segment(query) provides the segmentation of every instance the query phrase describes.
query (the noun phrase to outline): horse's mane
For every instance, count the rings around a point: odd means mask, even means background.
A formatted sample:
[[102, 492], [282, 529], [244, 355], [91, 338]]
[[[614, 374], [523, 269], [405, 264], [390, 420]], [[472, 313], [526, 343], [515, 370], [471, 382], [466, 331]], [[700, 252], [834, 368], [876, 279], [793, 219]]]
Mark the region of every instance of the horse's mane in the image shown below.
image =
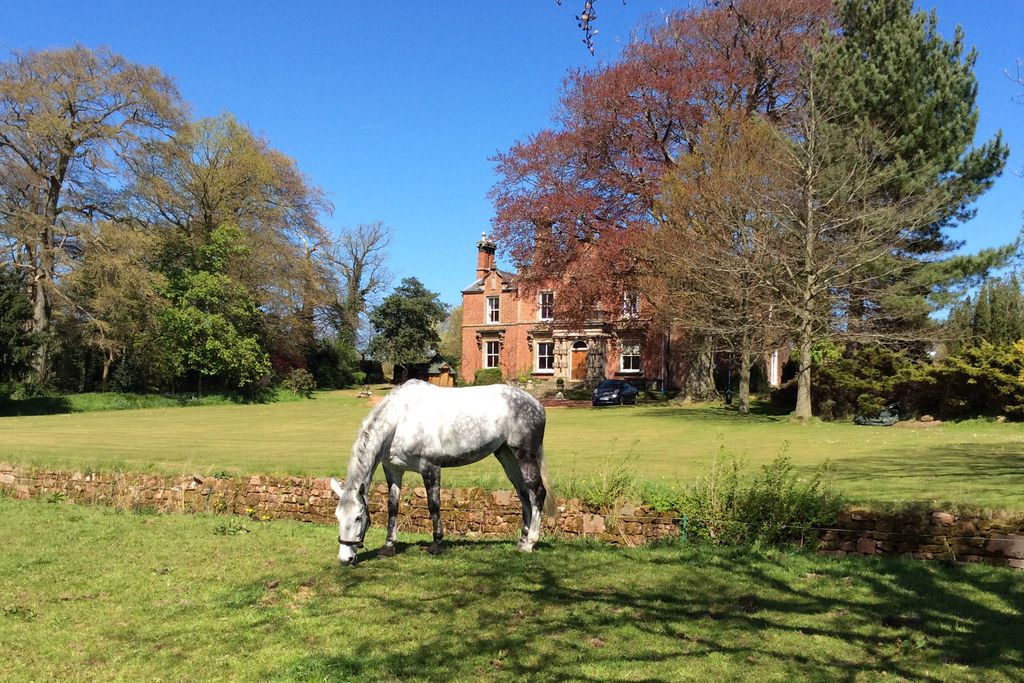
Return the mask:
[[388, 420], [389, 407], [396, 395], [400, 394], [407, 384], [395, 389], [378, 404], [371, 411], [364, 421], [353, 447], [345, 479], [346, 488], [353, 488], [360, 483], [368, 484], [376, 467], [390, 446], [394, 431], [393, 420]]

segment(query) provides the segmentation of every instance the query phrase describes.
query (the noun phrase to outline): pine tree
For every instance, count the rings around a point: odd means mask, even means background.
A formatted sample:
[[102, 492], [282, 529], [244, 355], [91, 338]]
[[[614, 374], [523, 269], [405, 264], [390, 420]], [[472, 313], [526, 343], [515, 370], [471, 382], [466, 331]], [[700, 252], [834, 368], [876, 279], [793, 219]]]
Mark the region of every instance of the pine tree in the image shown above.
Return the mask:
[[[913, 0], [843, 0], [837, 9], [841, 33], [823, 47], [823, 75], [827, 83], [828, 105], [848, 117], [852, 130], [860, 123], [869, 123], [887, 136], [886, 156], [878, 161], [899, 171], [882, 191], [895, 201], [914, 193], [938, 189], [950, 198], [931, 223], [915, 230], [909, 248], [893, 253], [891, 258], [917, 260], [914, 277], [885, 301], [880, 314], [890, 317], [895, 328], [921, 323], [935, 305], [948, 305], [952, 297], [962, 295], [962, 288], [1006, 261], [1016, 249], [1016, 244], [968, 255], [949, 255], [963, 243], [952, 240], [945, 231], [973, 216], [972, 204], [1002, 171], [1009, 151], [999, 134], [980, 146], [973, 145], [978, 119], [976, 80], [973, 71], [978, 53], [973, 48], [965, 53], [963, 33], [958, 26], [951, 42], [944, 39], [938, 31], [936, 14], [915, 11]], [[861, 278], [899, 270], [880, 262], [873, 272], [860, 272]]]
[[952, 308], [946, 323], [947, 332], [954, 350], [987, 342], [994, 345], [1012, 344], [1024, 338], [1024, 292], [1017, 274], [1013, 273], [1005, 277], [987, 280], [982, 285], [974, 299], [967, 297], [960, 303]]

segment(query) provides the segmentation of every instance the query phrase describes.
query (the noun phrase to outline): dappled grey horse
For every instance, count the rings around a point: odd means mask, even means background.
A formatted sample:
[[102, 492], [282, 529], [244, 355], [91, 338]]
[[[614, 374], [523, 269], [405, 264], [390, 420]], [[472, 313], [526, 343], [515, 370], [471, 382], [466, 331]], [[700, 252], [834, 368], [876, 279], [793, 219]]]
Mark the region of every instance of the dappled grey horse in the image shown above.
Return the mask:
[[523, 526], [518, 548], [529, 553], [540, 536], [541, 512], [554, 513], [554, 501], [547, 479], [542, 445], [546, 420], [543, 406], [525, 391], [503, 384], [453, 389], [439, 387], [414, 379], [393, 390], [366, 418], [353, 447], [344, 484], [332, 478], [330, 486], [339, 499], [336, 514], [339, 524], [339, 561], [353, 565], [370, 523], [368, 492], [375, 469], [381, 464], [389, 487], [387, 537], [377, 556], [394, 556], [402, 478], [405, 471], [418, 471], [423, 477], [433, 529], [432, 555], [441, 553], [443, 533], [440, 512], [440, 468], [473, 464], [493, 453], [501, 464], [522, 502]]

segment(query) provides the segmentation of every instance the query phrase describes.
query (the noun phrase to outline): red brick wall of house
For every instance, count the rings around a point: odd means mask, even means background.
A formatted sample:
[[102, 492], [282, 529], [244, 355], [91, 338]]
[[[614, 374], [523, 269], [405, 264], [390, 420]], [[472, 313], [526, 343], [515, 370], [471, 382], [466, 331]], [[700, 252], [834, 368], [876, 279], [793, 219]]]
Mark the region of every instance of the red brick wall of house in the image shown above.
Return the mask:
[[[497, 339], [500, 331], [502, 344], [499, 363], [504, 379], [530, 373], [539, 378], [550, 378], [558, 374], [534, 372], [534, 352], [529, 339], [531, 332], [539, 339], [546, 334], [549, 339], [552, 331], [539, 320], [539, 299], [534, 295], [519, 297], [513, 282], [505, 282], [495, 267], [493, 245], [485, 236], [478, 245], [476, 280], [483, 278], [483, 291], [463, 291], [463, 314], [461, 380], [468, 383], [473, 381], [477, 370], [484, 366], [482, 341]], [[664, 333], [654, 333], [642, 319], [631, 323], [619, 319], [612, 324], [596, 324], [597, 337], [603, 338], [607, 335], [604, 377], [616, 378], [666, 379], [669, 388], [682, 386], [689, 371], [688, 364], [692, 354], [686, 332], [676, 330], [672, 332], [666, 349]], [[624, 372], [621, 367], [621, 344], [632, 339], [641, 341], [641, 372]], [[487, 323], [486, 299], [490, 296], [500, 296], [500, 322], [493, 324]], [[562, 329], [560, 334], [573, 338], [575, 334]], [[779, 353], [780, 365], [788, 354]], [[644, 316], [644, 302], [639, 313]], [[610, 307], [614, 320], [615, 307]], [[564, 367], [562, 376], [569, 377]], [[557, 284], [550, 289], [557, 293]], [[580, 339], [588, 336], [580, 332]]]
[[[478, 341], [477, 335], [482, 334], [484, 339], [495, 338], [487, 335], [500, 330], [503, 334], [499, 363], [504, 378], [513, 377], [533, 370], [533, 361], [526, 333], [536, 321], [537, 314], [534, 306], [520, 299], [514, 291], [502, 291], [505, 284], [496, 271], [492, 270], [485, 276], [483, 293], [463, 293], [462, 365], [461, 376], [466, 383], [473, 381], [476, 370], [483, 367], [483, 344]], [[487, 323], [487, 297], [499, 296], [499, 323]]]

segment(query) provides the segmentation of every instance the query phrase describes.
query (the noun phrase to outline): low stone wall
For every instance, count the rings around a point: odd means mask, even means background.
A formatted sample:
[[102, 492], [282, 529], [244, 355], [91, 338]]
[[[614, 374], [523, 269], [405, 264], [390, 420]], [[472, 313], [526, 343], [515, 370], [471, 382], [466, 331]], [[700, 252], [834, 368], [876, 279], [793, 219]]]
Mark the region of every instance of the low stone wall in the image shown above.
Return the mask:
[[[21, 499], [54, 497], [72, 502], [110, 505], [125, 509], [147, 509], [159, 512], [202, 512], [244, 515], [260, 520], [291, 519], [305, 522], [334, 523], [336, 499], [326, 478], [253, 476], [245, 478], [226, 478], [115, 473], [66, 472], [23, 468], [0, 462], [0, 486]], [[592, 538], [621, 545], [643, 545], [664, 537], [680, 536], [680, 527], [673, 515], [628, 504], [612, 514], [602, 514], [575, 500], [560, 500], [558, 515], [544, 518], [543, 531], [568, 538]], [[520, 502], [511, 489], [488, 492], [478, 488], [442, 488], [441, 505], [446, 536], [518, 536], [522, 522]], [[431, 532], [424, 487], [405, 488], [400, 508], [399, 531]], [[384, 525], [387, 517], [387, 485], [378, 483], [370, 493], [370, 508], [374, 525]]]
[[[26, 468], [0, 462], [0, 487], [18, 498], [48, 498], [162, 512], [204, 512], [243, 515], [260, 520], [284, 519], [334, 524], [335, 499], [327, 479], [306, 477], [268, 477], [226, 478], [118, 473], [65, 472]], [[1024, 569], [1024, 521], [973, 515], [958, 516], [946, 511], [884, 513], [863, 509], [850, 509], [841, 513], [836, 528], [819, 530], [818, 552], [831, 555], [902, 555], [918, 559], [984, 563]], [[676, 516], [627, 503], [612, 513], [596, 510], [574, 499], [558, 501], [559, 514], [543, 519], [545, 533], [572, 538], [591, 538], [620, 545], [643, 545], [659, 539], [682, 537], [681, 520]], [[517, 537], [521, 524], [521, 507], [511, 489], [488, 492], [478, 488], [441, 489], [442, 515], [447, 535]], [[431, 528], [424, 487], [415, 487], [404, 490], [398, 530], [429, 533]], [[386, 485], [378, 484], [370, 494], [370, 507], [374, 525], [386, 523]]]
[[1024, 520], [984, 516], [979, 514], [958, 515], [944, 511], [907, 511], [891, 513], [881, 513], [865, 509], [851, 509], [841, 512], [836, 528], [824, 530], [819, 537], [819, 553], [840, 556], [852, 554], [867, 555], [904, 555], [915, 559], [981, 563], [1008, 566], [1024, 570]]

